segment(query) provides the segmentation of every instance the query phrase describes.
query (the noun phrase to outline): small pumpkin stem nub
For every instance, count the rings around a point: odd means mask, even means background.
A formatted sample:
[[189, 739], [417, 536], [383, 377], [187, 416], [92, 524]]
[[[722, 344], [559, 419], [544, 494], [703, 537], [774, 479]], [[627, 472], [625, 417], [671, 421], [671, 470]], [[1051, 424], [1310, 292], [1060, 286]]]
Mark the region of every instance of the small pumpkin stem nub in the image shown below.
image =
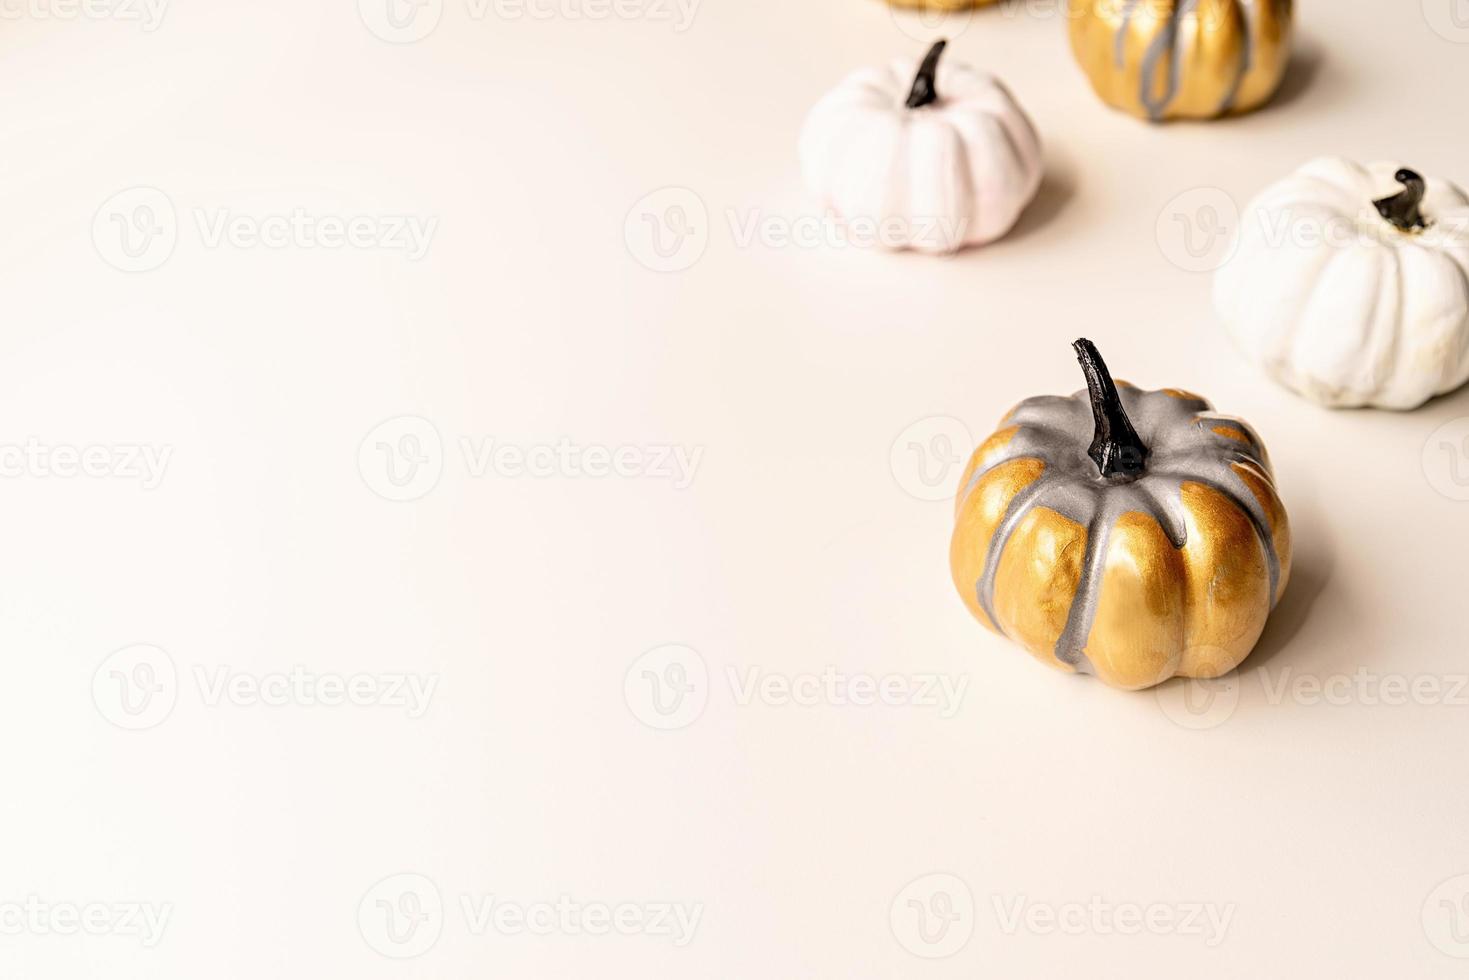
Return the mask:
[[1426, 189], [1425, 181], [1419, 174], [1409, 169], [1404, 168], [1397, 171], [1394, 178], [1405, 188], [1397, 194], [1373, 202], [1380, 215], [1397, 229], [1404, 232], [1417, 232], [1427, 227], [1420, 208]]
[[935, 79], [938, 62], [947, 44], [946, 40], [941, 39], [931, 47], [919, 68], [905, 106], [910, 109], [922, 108], [939, 100], [935, 85]]
[[1104, 477], [1136, 477], [1142, 474], [1149, 451], [1136, 432], [1124, 410], [1118, 390], [1099, 352], [1092, 342], [1083, 338], [1074, 342], [1073, 346], [1086, 378], [1095, 425], [1095, 435], [1087, 453]]

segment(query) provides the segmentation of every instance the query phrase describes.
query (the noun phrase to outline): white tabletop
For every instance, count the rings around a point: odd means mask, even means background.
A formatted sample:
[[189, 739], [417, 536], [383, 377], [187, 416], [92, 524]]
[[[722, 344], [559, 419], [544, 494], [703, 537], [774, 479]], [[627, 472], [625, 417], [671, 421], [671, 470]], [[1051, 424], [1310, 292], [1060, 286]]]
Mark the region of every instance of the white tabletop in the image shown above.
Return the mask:
[[[1469, 13], [1445, 0], [1305, 2], [1295, 70], [1273, 107], [1228, 123], [1151, 127], [1103, 108], [1074, 67], [1055, 5], [1032, 0], [935, 27], [871, 0], [742, 3], [729, 0], [434, 0], [394, 21], [373, 1], [88, 6], [30, 0], [7, 7], [0, 47], [5, 332], [0, 367], [0, 486], [8, 560], [0, 562], [1, 730], [7, 744], [0, 975], [39, 977], [1027, 977], [1460, 976], [1469, 947], [1469, 669], [1464, 658], [1469, 391], [1408, 414], [1323, 411], [1260, 378], [1223, 339], [1180, 233], [1206, 234], [1263, 185], [1318, 154], [1394, 160], [1469, 183], [1461, 97], [1469, 83]], [[1297, 538], [1295, 577], [1257, 652], [1228, 684], [1128, 694], [1048, 671], [971, 621], [948, 581], [947, 546], [958, 457], [1021, 397], [1080, 388], [1071, 340], [1097, 341], [1117, 375], [1150, 387], [1185, 386], [1254, 423], [1269, 444]], [[946, 261], [836, 243], [799, 184], [794, 145], [807, 106], [852, 67], [917, 54], [942, 29], [955, 57], [994, 70], [1030, 111], [1047, 145], [1047, 183], [1011, 238]]]

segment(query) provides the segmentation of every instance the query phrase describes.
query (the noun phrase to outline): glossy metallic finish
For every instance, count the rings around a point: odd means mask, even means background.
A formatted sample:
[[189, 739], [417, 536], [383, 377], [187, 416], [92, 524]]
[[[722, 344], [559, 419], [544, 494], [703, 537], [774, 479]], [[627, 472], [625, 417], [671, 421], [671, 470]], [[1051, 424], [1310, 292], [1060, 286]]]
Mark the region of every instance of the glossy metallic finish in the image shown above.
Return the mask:
[[1069, 32], [1074, 55], [1099, 96], [1109, 105], [1145, 119], [1203, 119], [1252, 110], [1268, 101], [1282, 82], [1289, 59], [1293, 18], [1293, 0], [1067, 0]]
[[977, 449], [962, 480], [951, 547], [951, 572], [964, 603], [983, 625], [1014, 640], [1045, 664], [1062, 670], [1093, 673], [1113, 687], [1148, 688], [1173, 676], [1214, 677], [1233, 669], [1249, 654], [1288, 581], [1291, 552], [1289, 521], [1275, 489], [1267, 454], [1254, 430], [1240, 420], [1215, 414], [1206, 400], [1181, 390], [1144, 391], [1118, 383], [1125, 409], [1150, 451], [1145, 473], [1134, 479], [1104, 479], [1087, 453], [1094, 426], [1087, 393], [1022, 401], [1004, 420], [1000, 430]]

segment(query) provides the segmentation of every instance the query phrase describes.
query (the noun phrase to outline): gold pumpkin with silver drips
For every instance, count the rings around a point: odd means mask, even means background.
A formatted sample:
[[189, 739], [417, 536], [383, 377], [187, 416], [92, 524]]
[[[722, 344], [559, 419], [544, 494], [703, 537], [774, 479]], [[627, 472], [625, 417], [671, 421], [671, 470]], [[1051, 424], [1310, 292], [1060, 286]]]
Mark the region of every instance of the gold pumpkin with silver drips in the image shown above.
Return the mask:
[[1251, 110], [1267, 102], [1281, 84], [1289, 60], [1293, 17], [1292, 0], [1066, 0], [1072, 51], [1099, 97], [1108, 104], [1145, 120], [1204, 119]]
[[1217, 677], [1236, 667], [1252, 650], [1290, 575], [1291, 532], [1263, 443], [1247, 423], [1215, 413], [1205, 399], [1177, 389], [1146, 391], [1113, 381], [1094, 346], [1082, 339], [1075, 344], [1089, 387], [1075, 396], [1028, 398], [1005, 417], [1001, 429], [977, 448], [961, 481], [950, 558], [953, 580], [968, 609], [984, 626], [1020, 644], [1049, 667], [1095, 675], [1110, 686], [1134, 690], [1153, 686], [1172, 677]]

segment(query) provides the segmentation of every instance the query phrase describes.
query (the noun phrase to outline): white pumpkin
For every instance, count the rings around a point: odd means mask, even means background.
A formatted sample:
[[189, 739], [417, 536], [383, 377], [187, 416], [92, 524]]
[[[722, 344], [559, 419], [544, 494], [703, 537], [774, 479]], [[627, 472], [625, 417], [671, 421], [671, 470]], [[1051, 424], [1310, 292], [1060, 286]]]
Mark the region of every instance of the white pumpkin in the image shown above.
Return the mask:
[[919, 65], [901, 61], [885, 69], [868, 69], [854, 73], [811, 108], [800, 139], [801, 161], [807, 185], [842, 219], [874, 224], [884, 245], [941, 254], [992, 241], [1007, 233], [1035, 194], [1042, 180], [1042, 156], [1035, 128], [1006, 88], [994, 76], [960, 65], [938, 63], [946, 42], [938, 41]]
[[1362, 166], [1344, 159], [1326, 158], [1313, 161], [1261, 193], [1243, 212], [1236, 253], [1215, 275], [1215, 309], [1242, 352], [1275, 379], [1316, 402], [1333, 407], [1372, 406], [1407, 410], [1469, 381], [1469, 197], [1451, 182], [1421, 176], [1392, 162]]

